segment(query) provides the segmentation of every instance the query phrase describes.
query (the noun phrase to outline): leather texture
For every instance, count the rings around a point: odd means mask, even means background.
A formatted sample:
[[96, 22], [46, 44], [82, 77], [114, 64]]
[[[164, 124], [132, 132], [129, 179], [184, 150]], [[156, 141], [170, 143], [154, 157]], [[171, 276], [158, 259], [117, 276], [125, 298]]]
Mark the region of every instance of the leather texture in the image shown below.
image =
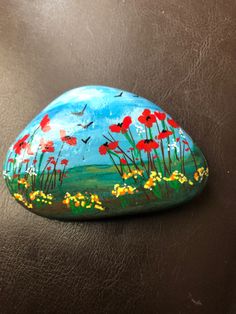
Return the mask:
[[236, 313], [235, 243], [236, 238], [235, 183], [235, 122], [236, 71], [235, 18], [236, 6], [233, 0], [184, 1], [162, 0], [62, 0], [54, 1], [0, 0], [0, 84], [1, 166], [10, 145], [25, 125], [53, 99], [63, 92], [74, 87], [86, 85], [108, 85], [134, 92], [155, 102], [172, 115], [194, 139], [203, 151], [209, 163], [210, 175], [207, 187], [201, 195], [194, 200], [165, 213], [79, 223], [67, 223], [49, 220], [28, 212], [13, 200], [1, 177], [0, 262], [0, 314], [17, 313], [155, 313], [173, 314], [215, 313]]

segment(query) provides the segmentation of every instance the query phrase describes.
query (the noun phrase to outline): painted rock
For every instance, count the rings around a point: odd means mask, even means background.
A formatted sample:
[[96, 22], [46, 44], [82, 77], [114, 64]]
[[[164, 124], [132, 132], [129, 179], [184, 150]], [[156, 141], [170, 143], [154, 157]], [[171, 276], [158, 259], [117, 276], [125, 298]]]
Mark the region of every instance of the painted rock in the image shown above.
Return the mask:
[[143, 98], [131, 93], [113, 88], [100, 86], [87, 86], [68, 91], [49, 104], [39, 115], [35, 117], [21, 133], [8, 151], [4, 169], [4, 176], [8, 189], [17, 202], [33, 212], [51, 218], [69, 220], [77, 220], [161, 210], [186, 201], [190, 199], [202, 190], [207, 180], [208, 174], [207, 163], [201, 151], [176, 121], [155, 104]]

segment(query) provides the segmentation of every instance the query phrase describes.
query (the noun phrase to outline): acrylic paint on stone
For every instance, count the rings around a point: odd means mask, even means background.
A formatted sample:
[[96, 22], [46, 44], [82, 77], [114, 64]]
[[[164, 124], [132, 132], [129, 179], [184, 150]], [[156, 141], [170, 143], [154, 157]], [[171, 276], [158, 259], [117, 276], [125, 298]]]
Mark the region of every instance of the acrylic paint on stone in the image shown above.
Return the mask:
[[33, 212], [50, 218], [70, 220], [78, 220], [94, 218], [110, 217], [119, 215], [162, 210], [181, 203], [192, 198], [202, 190], [207, 180], [208, 174], [207, 163], [201, 151], [181, 126], [157, 105], [143, 98], [131, 93], [113, 88], [101, 86], [85, 86], [68, 91], [56, 99], [39, 114], [29, 124], [19, 135], [8, 151], [4, 168], [4, 177], [10, 192], [17, 202]]

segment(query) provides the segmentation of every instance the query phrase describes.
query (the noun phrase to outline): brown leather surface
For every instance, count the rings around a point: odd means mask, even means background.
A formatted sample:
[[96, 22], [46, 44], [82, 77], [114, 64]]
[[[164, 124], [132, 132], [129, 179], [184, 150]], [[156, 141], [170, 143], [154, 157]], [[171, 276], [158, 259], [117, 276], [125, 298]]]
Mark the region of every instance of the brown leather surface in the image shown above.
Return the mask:
[[207, 157], [210, 167], [209, 184], [201, 196], [189, 203], [165, 213], [92, 222], [66, 223], [45, 219], [26, 211], [12, 199], [1, 178], [0, 261], [0, 313], [173, 313], [181, 314], [190, 313], [236, 313], [235, 246], [236, 239], [235, 172], [235, 129], [236, 63], [235, 26], [236, 8], [235, 1], [193, 0], [174, 1], [170, 0], [62, 0], [54, 1], [0, 0], [0, 48], [1, 166], [8, 148], [25, 125], [54, 98], [66, 90], [78, 86], [96, 84], [112, 86], [135, 92], [159, 104], [183, 125], [197, 142]]

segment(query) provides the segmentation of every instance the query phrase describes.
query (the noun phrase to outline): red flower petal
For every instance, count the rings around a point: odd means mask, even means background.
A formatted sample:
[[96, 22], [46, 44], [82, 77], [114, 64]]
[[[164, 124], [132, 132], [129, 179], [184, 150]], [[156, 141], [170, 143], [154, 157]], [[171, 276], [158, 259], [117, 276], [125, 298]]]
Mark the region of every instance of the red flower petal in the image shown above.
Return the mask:
[[163, 112], [159, 112], [158, 111], [154, 112], [154, 113], [159, 120], [165, 120], [166, 116], [167, 115]]
[[120, 161], [122, 164], [127, 164], [127, 161], [123, 158], [121, 158]]
[[121, 127], [117, 125], [111, 125], [110, 127], [109, 125], [109, 129], [113, 132], [116, 133], [120, 133], [121, 131]]
[[159, 139], [157, 140], [161, 140], [164, 139], [173, 134], [173, 132], [168, 130], [163, 130], [162, 132], [158, 134], [157, 138]]
[[99, 148], [99, 153], [102, 155], [106, 155], [108, 147], [104, 146], [106, 145], [101, 145]]
[[118, 145], [118, 141], [115, 141], [108, 144], [108, 149], [112, 150], [116, 149]]
[[65, 130], [60, 130], [60, 134], [61, 140], [69, 145], [74, 146], [77, 144], [77, 140], [76, 137], [74, 137], [66, 135], [66, 134]]
[[50, 120], [48, 114], [44, 116], [40, 123], [40, 126], [43, 132], [47, 132], [52, 129], [51, 128], [49, 125], [50, 121]]
[[62, 159], [61, 162], [62, 165], [67, 165], [68, 164], [68, 160], [66, 159]]
[[187, 145], [188, 145], [188, 142], [185, 140], [182, 141], [182, 142]]
[[174, 128], [179, 128], [179, 124], [177, 123], [172, 119], [168, 119], [167, 122], [168, 120], [169, 125], [173, 127]]
[[144, 109], [143, 113], [141, 113], [145, 116], [147, 116], [151, 114], [151, 111], [148, 109]]
[[146, 117], [142, 115], [138, 117], [138, 121], [143, 124], [145, 124], [146, 120]]
[[132, 120], [130, 116], [126, 116], [123, 121], [122, 128], [123, 129], [127, 130], [132, 122]]
[[21, 150], [26, 148], [27, 146], [26, 140], [28, 139], [29, 135], [30, 134], [28, 134], [24, 136], [20, 139], [14, 144], [13, 148], [16, 154], [21, 154]]

